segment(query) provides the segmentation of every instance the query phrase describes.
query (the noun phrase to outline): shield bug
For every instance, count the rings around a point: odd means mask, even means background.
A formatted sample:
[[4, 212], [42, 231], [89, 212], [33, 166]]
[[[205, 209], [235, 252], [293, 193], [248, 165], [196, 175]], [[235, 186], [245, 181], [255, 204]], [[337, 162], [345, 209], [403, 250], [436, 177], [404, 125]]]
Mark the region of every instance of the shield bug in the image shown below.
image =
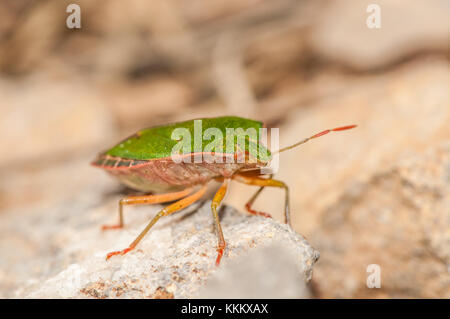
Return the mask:
[[172, 202], [158, 213], [130, 245], [125, 249], [108, 253], [106, 259], [116, 255], [123, 255], [134, 249], [151, 228], [162, 216], [166, 216], [187, 207], [201, 198], [206, 190], [206, 184], [213, 179], [222, 182], [212, 201], [211, 207], [218, 239], [216, 264], [219, 264], [226, 246], [219, 219], [218, 208], [226, 193], [230, 180], [260, 187], [246, 204], [247, 211], [252, 214], [269, 217], [269, 214], [252, 209], [253, 203], [264, 187], [276, 187], [285, 189], [285, 222], [290, 225], [289, 188], [284, 182], [273, 179], [271, 175], [261, 170], [268, 166], [274, 154], [293, 148], [310, 140], [334, 131], [341, 131], [356, 127], [356, 125], [345, 126], [323, 131], [272, 153], [263, 144], [260, 133], [264, 125], [258, 121], [237, 117], [229, 116], [223, 117], [199, 119], [143, 129], [101, 154], [91, 164], [103, 169], [120, 180], [124, 184], [138, 191], [149, 193], [149, 195], [127, 196], [119, 201], [119, 223], [115, 225], [104, 225], [103, 229], [116, 229], [124, 227], [123, 206], [130, 205]]

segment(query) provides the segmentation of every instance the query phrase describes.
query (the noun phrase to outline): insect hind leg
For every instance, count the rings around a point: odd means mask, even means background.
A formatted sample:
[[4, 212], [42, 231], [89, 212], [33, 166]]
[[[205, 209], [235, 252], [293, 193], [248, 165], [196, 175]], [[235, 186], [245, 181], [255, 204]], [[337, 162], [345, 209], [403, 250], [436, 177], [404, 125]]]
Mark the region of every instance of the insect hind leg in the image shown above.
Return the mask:
[[196, 192], [169, 205], [160, 211], [158, 213], [149, 223], [145, 228], [136, 238], [129, 246], [128, 248], [118, 251], [114, 251], [107, 254], [106, 259], [107, 260], [115, 255], [123, 255], [134, 249], [137, 245], [153, 226], [162, 216], [166, 216], [185, 208], [189, 206], [195, 202], [202, 197], [206, 190], [206, 186], [204, 185], [198, 190]]
[[153, 195], [132, 196], [128, 196], [124, 198], [119, 201], [119, 223], [115, 225], [103, 225], [101, 230], [119, 229], [124, 227], [123, 208], [126, 205], [149, 204], [154, 204], [163, 203], [179, 199], [187, 196], [192, 192], [192, 188], [187, 188], [178, 192]]

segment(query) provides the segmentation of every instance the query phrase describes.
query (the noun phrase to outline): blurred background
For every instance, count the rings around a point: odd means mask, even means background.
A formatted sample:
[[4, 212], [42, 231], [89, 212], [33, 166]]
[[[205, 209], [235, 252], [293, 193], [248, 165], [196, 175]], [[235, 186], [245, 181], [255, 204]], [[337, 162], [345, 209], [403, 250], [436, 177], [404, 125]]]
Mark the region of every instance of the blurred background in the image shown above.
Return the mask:
[[[43, 274], [49, 275], [62, 269], [51, 261], [59, 235], [53, 231], [63, 224], [68, 210], [72, 214], [90, 205], [100, 204], [95, 194], [119, 197], [123, 191], [117, 183], [89, 164], [96, 154], [143, 127], [200, 117], [234, 115], [253, 118], [280, 129], [280, 145], [285, 146], [324, 129], [358, 123], [358, 129], [324, 137], [282, 155], [276, 177], [290, 185], [294, 228], [321, 252], [321, 257], [315, 267], [311, 288], [314, 298], [345, 298], [450, 297], [450, 38], [450, 1], [364, 0], [128, 0], [67, 1], [59, 0], [0, 0], [0, 248], [0, 297], [12, 297], [17, 289]], [[266, 188], [254, 206], [282, 221], [283, 192]], [[234, 183], [225, 202], [242, 211], [254, 188]], [[371, 264], [381, 265], [382, 285], [380, 289], [368, 289], [366, 285], [366, 267]], [[81, 29], [66, 28], [67, 6], [73, 2], [81, 7]], [[381, 28], [370, 29], [365, 23], [370, 14], [365, 10], [373, 2], [381, 7]]]

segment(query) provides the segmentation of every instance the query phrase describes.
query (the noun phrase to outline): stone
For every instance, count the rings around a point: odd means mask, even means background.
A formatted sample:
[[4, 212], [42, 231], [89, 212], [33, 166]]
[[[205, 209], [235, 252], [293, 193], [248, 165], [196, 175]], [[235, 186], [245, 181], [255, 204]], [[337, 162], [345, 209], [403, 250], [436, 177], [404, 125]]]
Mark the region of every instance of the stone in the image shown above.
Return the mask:
[[[356, 184], [346, 189], [337, 201], [330, 205], [321, 216], [320, 225], [310, 239], [321, 251], [321, 261], [315, 269], [315, 286], [320, 298], [450, 298], [450, 148], [450, 141], [429, 148], [425, 153], [406, 156], [390, 166], [376, 173], [366, 182]], [[366, 287], [366, 280], [369, 275], [366, 270], [370, 264], [378, 265], [381, 272], [380, 289]]]
[[297, 259], [290, 247], [284, 247], [285, 242], [278, 241], [264, 247], [255, 248], [247, 254], [240, 256], [234, 260], [229, 260], [226, 265], [211, 275], [204, 286], [200, 290], [198, 297], [203, 298], [226, 299], [245, 299], [310, 298], [311, 294], [303, 276]]
[[[246, 256], [254, 250], [275, 243], [282, 244], [291, 253], [289, 261], [285, 266], [288, 272], [278, 271], [271, 280], [279, 276], [280, 282], [285, 282], [293, 277], [299, 279], [297, 293], [302, 292], [301, 283], [311, 279], [313, 266], [319, 257], [319, 253], [301, 236], [285, 225], [268, 218], [257, 217], [237, 211], [226, 205], [221, 211], [223, 231], [228, 245], [220, 267], [215, 266], [217, 238], [215, 234], [209, 201], [199, 203], [178, 213], [162, 218], [147, 235], [135, 250], [123, 256], [115, 256], [106, 262], [105, 257], [108, 252], [125, 248], [144, 227], [149, 220], [162, 206], [157, 205], [151, 206], [127, 207], [125, 211], [125, 228], [121, 230], [100, 231], [100, 226], [105, 223], [114, 223], [117, 218], [117, 196], [104, 197], [99, 193], [89, 198], [79, 198], [78, 203], [66, 201], [45, 210], [27, 212], [26, 219], [21, 218], [22, 214], [15, 212], [2, 214], [1, 228], [10, 229], [14, 224], [17, 231], [14, 237], [7, 233], [9, 244], [0, 246], [0, 253], [5, 257], [0, 264], [0, 294], [5, 297], [50, 298], [194, 298], [210, 275], [221, 269], [226, 269], [238, 257]], [[259, 273], [268, 266], [260, 264], [281, 253], [272, 249], [265, 252], [258, 263], [252, 261]], [[282, 270], [284, 266], [278, 263], [278, 269]], [[11, 244], [16, 249], [11, 252]], [[281, 295], [278, 291], [273, 296]]]

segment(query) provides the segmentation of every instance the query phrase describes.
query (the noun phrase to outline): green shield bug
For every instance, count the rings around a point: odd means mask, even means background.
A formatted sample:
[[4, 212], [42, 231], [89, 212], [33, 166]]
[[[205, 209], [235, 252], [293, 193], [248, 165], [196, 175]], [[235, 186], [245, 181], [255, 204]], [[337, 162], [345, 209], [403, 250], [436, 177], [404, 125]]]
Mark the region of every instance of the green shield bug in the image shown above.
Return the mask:
[[261, 187], [247, 202], [246, 207], [249, 213], [269, 217], [267, 213], [255, 211], [251, 206], [264, 187], [277, 187], [285, 189], [285, 222], [290, 224], [289, 194], [287, 185], [281, 181], [272, 179], [272, 175], [261, 170], [269, 165], [273, 155], [295, 147], [308, 141], [333, 131], [341, 131], [356, 127], [356, 125], [345, 126], [323, 131], [289, 146], [271, 153], [264, 145], [260, 133], [264, 125], [258, 121], [233, 116], [206, 118], [153, 127], [141, 130], [101, 154], [91, 164], [103, 169], [131, 188], [151, 194], [139, 196], [127, 196], [119, 201], [119, 224], [103, 226], [103, 230], [123, 228], [123, 206], [128, 205], [173, 202], [159, 212], [149, 223], [128, 248], [107, 254], [106, 260], [115, 255], [123, 255], [135, 248], [150, 229], [162, 216], [166, 216], [187, 207], [202, 197], [206, 190], [206, 184], [213, 179], [222, 182], [212, 201], [211, 207], [218, 237], [217, 258], [215, 264], [219, 264], [226, 246], [218, 215], [218, 208], [224, 197], [231, 179], [247, 184]]

